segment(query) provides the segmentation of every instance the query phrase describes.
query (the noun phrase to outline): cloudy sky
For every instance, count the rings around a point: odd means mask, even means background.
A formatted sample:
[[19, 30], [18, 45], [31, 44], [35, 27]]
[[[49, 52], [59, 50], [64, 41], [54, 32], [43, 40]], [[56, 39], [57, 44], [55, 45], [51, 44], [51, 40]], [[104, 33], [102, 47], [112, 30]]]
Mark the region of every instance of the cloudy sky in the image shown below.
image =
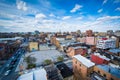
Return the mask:
[[120, 0], [0, 0], [0, 32], [26, 32], [38, 30], [47, 32], [48, 31], [54, 32], [59, 31], [75, 31], [79, 29], [79, 30], [84, 31], [90, 29], [91, 29], [94, 31], [99, 31], [114, 30], [114, 31], [119, 29], [120, 31]]

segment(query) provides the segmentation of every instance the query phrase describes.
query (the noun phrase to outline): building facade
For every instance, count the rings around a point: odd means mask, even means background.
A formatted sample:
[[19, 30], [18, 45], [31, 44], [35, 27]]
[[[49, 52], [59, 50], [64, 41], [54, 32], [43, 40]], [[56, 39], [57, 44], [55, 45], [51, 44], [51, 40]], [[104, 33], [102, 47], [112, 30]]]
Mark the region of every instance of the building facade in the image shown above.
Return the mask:
[[89, 45], [96, 45], [96, 38], [94, 37], [86, 37], [85, 39], [85, 43]]
[[104, 77], [105, 79], [106, 80], [120, 80], [120, 70], [111, 66], [107, 65], [98, 65], [94, 67], [94, 72], [95, 72]]
[[110, 48], [115, 48], [116, 46], [116, 40], [114, 39], [99, 39], [101, 40], [97, 40], [97, 48], [105, 49]]
[[110, 60], [110, 59], [105, 56], [99, 54], [99, 53], [95, 53], [91, 55], [91, 61], [97, 64], [108, 64]]
[[93, 72], [94, 66], [95, 64], [86, 58], [80, 55], [75, 55], [73, 58], [73, 69], [75, 80], [89, 80], [89, 77], [92, 72]]
[[87, 52], [87, 48], [86, 47], [78, 46], [76, 47], [69, 47], [67, 51], [67, 55], [70, 57], [72, 57], [78, 54], [82, 55], [83, 57]]
[[39, 46], [38, 42], [30, 42], [29, 45], [29, 51], [34, 51], [39, 50]]

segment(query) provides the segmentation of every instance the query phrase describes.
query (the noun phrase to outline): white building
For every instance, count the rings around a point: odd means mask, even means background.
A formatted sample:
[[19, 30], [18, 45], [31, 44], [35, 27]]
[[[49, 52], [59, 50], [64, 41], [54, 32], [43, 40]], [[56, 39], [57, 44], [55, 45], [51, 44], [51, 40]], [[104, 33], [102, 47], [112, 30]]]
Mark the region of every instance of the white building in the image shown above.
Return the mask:
[[47, 74], [44, 68], [37, 68], [39, 69], [32, 70], [27, 72], [19, 77], [17, 80], [47, 80]]
[[105, 40], [98, 40], [97, 43], [97, 48], [105, 49], [110, 48], [115, 48], [116, 46], [116, 40], [114, 39], [109, 39]]

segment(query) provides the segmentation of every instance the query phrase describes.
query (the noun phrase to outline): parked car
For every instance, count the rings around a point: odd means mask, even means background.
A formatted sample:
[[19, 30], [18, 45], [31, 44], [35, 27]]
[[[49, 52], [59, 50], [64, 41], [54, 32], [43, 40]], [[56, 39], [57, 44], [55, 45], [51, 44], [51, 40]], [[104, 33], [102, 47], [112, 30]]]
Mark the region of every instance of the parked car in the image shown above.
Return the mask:
[[4, 75], [6, 75], [7, 76], [10, 72], [12, 70], [7, 70]]

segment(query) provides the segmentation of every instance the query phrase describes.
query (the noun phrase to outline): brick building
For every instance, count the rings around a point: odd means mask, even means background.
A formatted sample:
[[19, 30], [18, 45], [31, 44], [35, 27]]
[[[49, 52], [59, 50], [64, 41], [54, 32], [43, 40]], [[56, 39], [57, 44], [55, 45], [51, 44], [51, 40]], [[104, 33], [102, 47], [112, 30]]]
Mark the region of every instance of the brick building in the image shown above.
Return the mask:
[[72, 56], [79, 54], [83, 56], [87, 53], [87, 47], [82, 46], [79, 46], [75, 47], [69, 47], [67, 51], [67, 55], [70, 57], [74, 57]]
[[73, 58], [73, 70], [75, 78], [75, 80], [89, 80], [89, 77], [90, 75], [93, 71], [95, 63], [92, 62], [86, 58], [80, 55], [75, 55]]
[[105, 79], [106, 80], [120, 80], [120, 70], [117, 68], [115, 68], [109, 65], [98, 65], [94, 67], [94, 72], [95, 72], [104, 77]]
[[95, 53], [91, 55], [91, 61], [97, 64], [108, 64], [110, 60], [110, 59], [105, 56], [99, 54], [99, 53]]

